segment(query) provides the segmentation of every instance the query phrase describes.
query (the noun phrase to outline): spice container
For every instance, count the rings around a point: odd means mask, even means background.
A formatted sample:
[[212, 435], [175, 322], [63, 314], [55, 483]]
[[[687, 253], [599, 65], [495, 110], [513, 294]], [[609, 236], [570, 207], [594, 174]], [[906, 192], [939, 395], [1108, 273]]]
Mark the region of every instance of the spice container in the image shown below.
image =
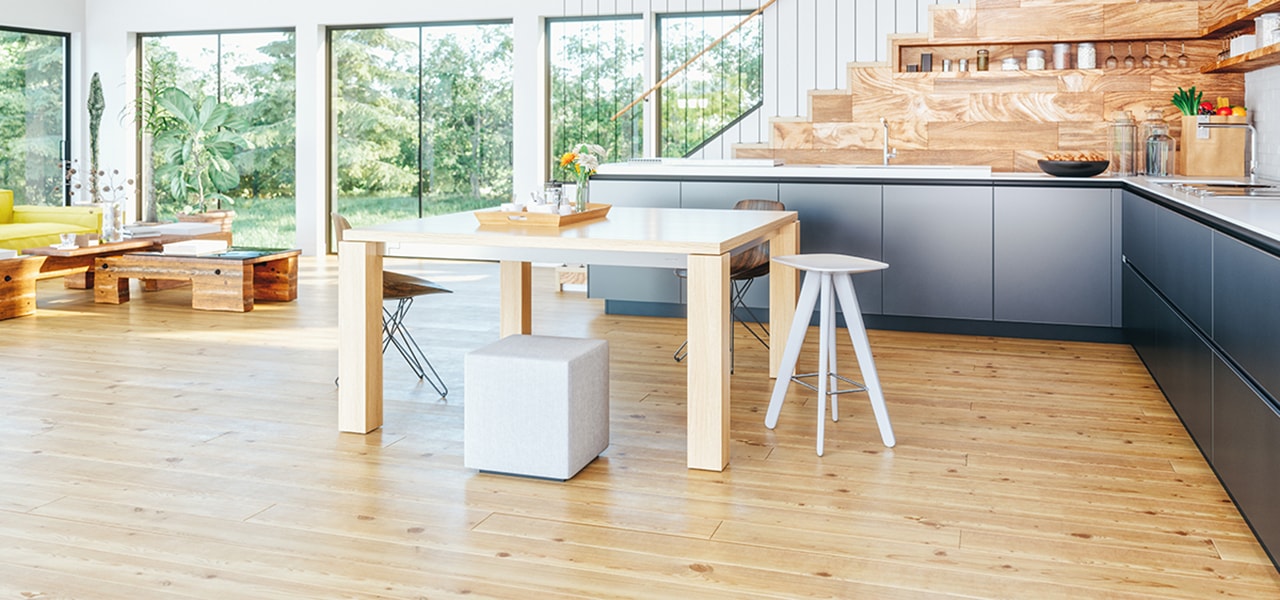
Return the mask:
[[962, 72], [969, 70], [969, 61], [966, 57], [959, 60], [958, 65], [958, 70]]
[[1131, 113], [1127, 111], [1117, 111], [1112, 114], [1112, 119], [1108, 128], [1108, 150], [1110, 162], [1109, 169], [1110, 173], [1115, 176], [1129, 176], [1137, 174], [1137, 125]]
[[988, 71], [989, 65], [989, 50], [982, 49], [977, 51], [977, 60], [976, 71]]
[[1086, 42], [1077, 43], [1077, 68], [1082, 69], [1092, 69], [1096, 68], [1096, 51], [1093, 43]]
[[1044, 70], [1046, 66], [1046, 55], [1044, 50], [1040, 49], [1032, 49], [1027, 51], [1026, 58], [1026, 70]]
[[1071, 61], [1070, 57], [1071, 51], [1071, 43], [1057, 43], [1053, 45], [1053, 69], [1060, 70], [1069, 69], [1071, 65]]
[[942, 64], [942, 72], [948, 72], [952, 71], [952, 59], [943, 59]]
[[1020, 69], [1019, 60], [1016, 58], [1010, 57], [1002, 60], [1001, 70], [1006, 71], [1016, 71]]

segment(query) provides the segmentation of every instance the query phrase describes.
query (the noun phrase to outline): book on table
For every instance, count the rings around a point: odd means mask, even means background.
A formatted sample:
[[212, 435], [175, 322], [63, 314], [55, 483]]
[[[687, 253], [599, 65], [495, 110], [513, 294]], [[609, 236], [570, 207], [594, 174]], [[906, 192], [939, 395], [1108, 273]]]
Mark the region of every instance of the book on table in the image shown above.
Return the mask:
[[206, 256], [219, 254], [227, 251], [228, 245], [225, 240], [194, 239], [164, 244], [162, 253], [166, 255], [185, 256]]

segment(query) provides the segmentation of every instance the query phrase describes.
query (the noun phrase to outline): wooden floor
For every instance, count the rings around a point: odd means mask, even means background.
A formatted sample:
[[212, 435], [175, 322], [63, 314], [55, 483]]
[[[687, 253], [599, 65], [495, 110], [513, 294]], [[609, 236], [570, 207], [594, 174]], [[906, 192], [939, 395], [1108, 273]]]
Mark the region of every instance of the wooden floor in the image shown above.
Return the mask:
[[758, 598], [1251, 598], [1280, 598], [1280, 578], [1131, 349], [1125, 346], [883, 332], [871, 333], [899, 446], [883, 448], [864, 398], [844, 396], [841, 421], [827, 424], [826, 456], [814, 455], [814, 401], [802, 390], [792, 391], [776, 432], [762, 426], [771, 382], [763, 373], [767, 353], [740, 331], [733, 387], [731, 468], [720, 474], [685, 470], [684, 367], [668, 358], [683, 337], [683, 321], [614, 317], [579, 292], [556, 293], [550, 269], [536, 269], [535, 332], [604, 337], [611, 343], [612, 444], [605, 454], [568, 483], [478, 474], [462, 466], [463, 353], [496, 339], [496, 266], [389, 261], [400, 270], [429, 275], [458, 293], [422, 299], [415, 308], [414, 330], [453, 390], [442, 402], [393, 354], [387, 356], [386, 427], [366, 437], [336, 431], [336, 271], [333, 259], [303, 259], [298, 302], [259, 305], [247, 314], [193, 312], [188, 289], [141, 293], [125, 305], [94, 305], [89, 292], [62, 290], [59, 280], [40, 283], [38, 315], [0, 323], [0, 598]]

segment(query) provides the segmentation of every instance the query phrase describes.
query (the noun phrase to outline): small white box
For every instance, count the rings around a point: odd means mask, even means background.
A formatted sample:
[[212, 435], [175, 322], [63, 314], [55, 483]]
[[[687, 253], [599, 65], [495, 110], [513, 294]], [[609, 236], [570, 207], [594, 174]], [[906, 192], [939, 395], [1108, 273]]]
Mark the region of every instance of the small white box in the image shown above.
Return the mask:
[[1230, 40], [1230, 56], [1236, 56], [1250, 52], [1256, 49], [1256, 36], [1252, 34], [1238, 36]]
[[0, 259], [13, 258], [17, 256], [17, 252], [16, 250], [0, 248]]

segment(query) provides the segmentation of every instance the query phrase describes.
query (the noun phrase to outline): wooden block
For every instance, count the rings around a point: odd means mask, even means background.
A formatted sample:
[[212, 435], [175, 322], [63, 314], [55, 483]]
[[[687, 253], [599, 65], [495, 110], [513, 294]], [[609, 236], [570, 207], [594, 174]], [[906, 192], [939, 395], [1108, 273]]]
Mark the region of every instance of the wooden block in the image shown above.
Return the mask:
[[1208, 28], [1224, 20], [1234, 18], [1244, 6], [1243, 0], [1203, 0], [1199, 1], [1198, 21], [1202, 34]]
[[1198, 1], [1160, 1], [1101, 5], [1103, 14], [1102, 22], [1103, 26], [1102, 39], [1119, 39], [1135, 37], [1135, 32], [1141, 32], [1140, 37], [1148, 39], [1198, 37], [1200, 29], [1199, 19], [1200, 7]]
[[1049, 93], [1059, 91], [1059, 79], [1055, 73], [1048, 71], [1035, 73], [1023, 72], [1012, 76], [998, 71], [957, 73], [954, 77], [939, 76], [934, 84], [937, 93], [955, 94], [964, 93], [993, 93], [997, 92], [1014, 93], [1020, 92], [1024, 93], [1037, 92]]
[[1057, 124], [1046, 123], [972, 122], [961, 123], [930, 123], [928, 128], [929, 146], [931, 150], [984, 148], [991, 149], [1014, 150], [1042, 147], [1057, 147]]
[[811, 146], [815, 148], [873, 148], [879, 145], [880, 131], [878, 122], [874, 127], [866, 123], [815, 123], [812, 127], [812, 141]]
[[[992, 9], [978, 8], [977, 35], [978, 39], [1031, 41], [1035, 40], [1084, 39], [1102, 39], [1105, 32], [1103, 6], [1095, 3], [1057, 3], [1047, 6], [1033, 6], [1021, 8], [1000, 8]], [[1125, 6], [1135, 6], [1131, 3]]]
[[94, 294], [94, 303], [121, 304], [130, 300], [128, 277], [118, 277], [113, 267], [118, 257], [95, 259]]
[[815, 123], [828, 122], [847, 122], [852, 120], [851, 97], [848, 92], [843, 91], [834, 93], [826, 91], [820, 92], [810, 92], [810, 116]]
[[953, 6], [941, 5], [930, 5], [930, 38], [936, 40], [967, 39], [974, 39], [977, 35], [977, 10], [970, 6], [960, 5]]
[[1102, 94], [1092, 93], [995, 93], [970, 95], [966, 121], [1021, 121], [1032, 122], [1095, 121], [1103, 119], [1102, 108]]
[[285, 302], [296, 300], [298, 295], [298, 256], [290, 256], [283, 259], [254, 264], [252, 279], [253, 283], [252, 296], [254, 300], [277, 301]]
[[0, 320], [35, 314], [36, 308], [35, 285], [44, 257], [23, 256], [12, 258], [0, 259]]
[[1088, 122], [1064, 122], [1058, 123], [1058, 142], [1057, 149], [1078, 152], [1091, 151], [1105, 154], [1107, 147], [1107, 122], [1103, 120]]
[[[883, 117], [891, 121], [908, 119], [919, 122], [962, 120], [969, 109], [968, 94], [946, 93], [940, 92], [932, 94], [894, 94], [882, 96], [868, 95], [855, 96], [852, 100], [852, 110], [855, 120], [874, 124], [879, 129], [878, 118]], [[891, 131], [891, 138], [898, 139], [901, 132]], [[923, 135], [918, 138], [923, 142]]]
[[196, 309], [216, 311], [247, 312], [252, 311], [254, 303], [253, 265], [247, 264], [233, 263], [213, 268], [196, 265], [195, 261], [188, 263], [184, 262], [183, 269], [190, 268], [192, 272], [190, 277], [192, 285], [192, 307]]
[[849, 88], [859, 95], [896, 93], [929, 93], [933, 91], [933, 82], [931, 77], [902, 78], [897, 76], [906, 74], [895, 73], [891, 68], [882, 66], [860, 68], [850, 68]]
[[1063, 92], [1079, 93], [1092, 92], [1124, 91], [1131, 92], [1150, 92], [1153, 80], [1150, 73], [1131, 70], [1122, 73], [1117, 71], [1083, 70], [1074, 70], [1063, 74], [1059, 78], [1059, 90]]
[[813, 123], [797, 122], [785, 122], [773, 121], [773, 129], [772, 145], [779, 148], [801, 148], [813, 146]]

